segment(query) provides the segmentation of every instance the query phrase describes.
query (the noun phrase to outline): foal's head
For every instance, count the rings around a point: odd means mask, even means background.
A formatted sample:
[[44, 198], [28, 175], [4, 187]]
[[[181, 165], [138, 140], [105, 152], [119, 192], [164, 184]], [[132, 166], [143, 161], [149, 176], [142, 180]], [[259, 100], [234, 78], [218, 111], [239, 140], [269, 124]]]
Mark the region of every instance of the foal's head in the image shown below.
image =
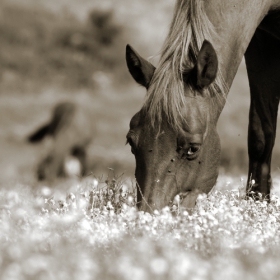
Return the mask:
[[[150, 211], [161, 208], [169, 204], [177, 194], [181, 194], [183, 207], [192, 208], [195, 204], [197, 195], [201, 192], [209, 192], [216, 180], [220, 154], [220, 144], [216, 129], [216, 124], [219, 113], [213, 97], [206, 91], [214, 81], [217, 75], [218, 63], [216, 52], [210, 42], [204, 41], [199, 53], [190, 63], [186, 63], [185, 69], [175, 69], [178, 73], [178, 81], [169, 73], [161, 73], [165, 71], [174, 71], [174, 69], [165, 68], [161, 65], [161, 69], [157, 69], [149, 62], [144, 59], [128, 45], [126, 51], [126, 59], [128, 68], [132, 76], [136, 81], [147, 89], [147, 95], [146, 100], [141, 110], [135, 114], [131, 120], [127, 140], [136, 159], [136, 169], [135, 174], [138, 185], [138, 206], [141, 210]], [[177, 82], [181, 84], [182, 94], [178, 94]], [[164, 87], [165, 77], [170, 79]], [[165, 92], [160, 92], [163, 88]]]

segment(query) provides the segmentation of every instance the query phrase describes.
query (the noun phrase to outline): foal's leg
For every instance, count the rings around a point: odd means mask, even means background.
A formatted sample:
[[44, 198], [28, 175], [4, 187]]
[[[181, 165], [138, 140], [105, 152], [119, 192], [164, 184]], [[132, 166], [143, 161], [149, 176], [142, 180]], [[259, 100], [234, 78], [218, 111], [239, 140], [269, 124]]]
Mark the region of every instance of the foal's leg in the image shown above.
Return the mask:
[[249, 170], [247, 187], [247, 191], [251, 190], [257, 192], [262, 193], [265, 197], [269, 199], [271, 185], [272, 185], [270, 170], [272, 152], [275, 140], [276, 130], [277, 115], [280, 92], [280, 42], [269, 34], [264, 31], [257, 29], [249, 45], [245, 55], [250, 87], [251, 99], [251, 103], [249, 117], [248, 140], [249, 166]]

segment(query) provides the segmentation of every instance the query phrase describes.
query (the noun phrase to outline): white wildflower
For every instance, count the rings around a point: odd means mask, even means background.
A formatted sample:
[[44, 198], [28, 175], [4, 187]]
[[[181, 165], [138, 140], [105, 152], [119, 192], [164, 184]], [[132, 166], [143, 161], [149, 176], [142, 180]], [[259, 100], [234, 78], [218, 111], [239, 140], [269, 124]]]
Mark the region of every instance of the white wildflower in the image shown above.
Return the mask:
[[150, 261], [150, 266], [152, 273], [156, 274], [157, 275], [161, 275], [165, 274], [168, 270], [169, 266], [167, 262], [164, 258], [158, 257], [159, 258], [152, 259], [151, 263]]

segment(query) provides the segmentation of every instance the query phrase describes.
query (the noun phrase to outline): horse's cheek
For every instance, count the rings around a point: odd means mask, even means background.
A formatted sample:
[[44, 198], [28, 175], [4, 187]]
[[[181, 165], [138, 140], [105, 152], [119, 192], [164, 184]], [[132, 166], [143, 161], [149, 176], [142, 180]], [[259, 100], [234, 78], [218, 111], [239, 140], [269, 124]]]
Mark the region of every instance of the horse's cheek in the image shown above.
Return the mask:
[[199, 167], [200, 169], [199, 163], [199, 159], [197, 159], [190, 161], [186, 159], [182, 159], [180, 163], [179, 164], [176, 178], [177, 182], [180, 186], [180, 190], [184, 192], [192, 190], [194, 186], [196, 180], [199, 174]]

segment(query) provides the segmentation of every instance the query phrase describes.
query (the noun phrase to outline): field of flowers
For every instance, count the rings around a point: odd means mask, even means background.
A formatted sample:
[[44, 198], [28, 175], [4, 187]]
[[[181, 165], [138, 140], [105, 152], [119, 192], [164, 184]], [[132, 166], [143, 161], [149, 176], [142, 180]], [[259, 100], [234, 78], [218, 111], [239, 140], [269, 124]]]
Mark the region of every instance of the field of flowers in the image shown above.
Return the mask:
[[123, 279], [274, 279], [278, 279], [280, 275], [279, 259], [280, 255], [280, 200], [274, 193], [270, 203], [244, 199], [244, 180], [229, 183], [228, 178], [223, 177], [210, 195], [199, 196], [196, 207], [191, 214], [180, 210], [176, 201], [168, 207], [152, 215], [134, 210], [135, 198], [133, 188], [120, 180], [110, 179], [103, 182], [94, 178], [81, 182], [72, 182], [66, 187], [55, 190], [45, 186], [35, 190], [28, 186], [19, 185], [0, 189], [0, 279]]
[[[50, 279], [126, 279], [130, 280], [163, 279], [235, 279], [280, 279], [279, 259], [280, 255], [280, 200], [275, 189], [270, 203], [244, 199], [246, 181], [222, 176], [211, 194], [199, 197], [196, 207], [191, 214], [182, 210], [177, 199], [162, 211], [151, 214], [135, 211], [135, 191], [130, 180], [91, 178], [56, 183], [55, 187], [45, 186], [38, 187], [34, 177], [37, 163], [44, 152], [44, 147], [30, 147], [25, 140], [27, 135], [47, 119], [54, 105], [60, 101], [71, 100], [92, 108], [93, 119], [97, 124], [98, 132], [90, 153], [94, 175], [108, 166], [132, 175], [134, 170], [134, 158], [124, 144], [131, 116], [141, 107], [145, 91], [137, 87], [126, 69], [125, 56], [125, 44], [130, 43], [145, 57], [156, 61], [158, 52], [168, 30], [174, 0], [118, 0], [59, 0], [1, 0], [0, 5], [0, 74], [1, 86], [0, 107], [1, 115], [0, 124], [0, 279], [16, 280], [27, 279], [41, 280]], [[219, 123], [222, 142], [226, 155], [222, 159], [223, 168], [234, 174], [232, 161], [243, 173], [247, 166], [247, 153], [245, 149], [249, 101], [245, 64], [243, 62], [227, 104]], [[279, 177], [278, 156], [274, 164]], [[280, 190], [280, 180], [275, 182]], [[11, 181], [16, 179], [21, 185]]]

